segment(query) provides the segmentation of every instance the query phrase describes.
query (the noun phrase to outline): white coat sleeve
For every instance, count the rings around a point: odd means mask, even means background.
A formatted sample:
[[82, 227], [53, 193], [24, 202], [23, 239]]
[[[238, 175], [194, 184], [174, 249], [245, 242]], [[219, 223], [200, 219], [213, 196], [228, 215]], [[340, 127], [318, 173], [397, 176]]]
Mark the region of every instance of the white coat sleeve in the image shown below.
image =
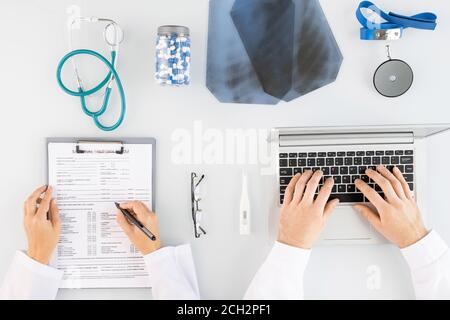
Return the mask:
[[310, 254], [310, 250], [301, 249], [277, 242], [276, 241], [268, 256], [254, 277], [243, 299], [261, 300], [272, 299], [287, 299], [291, 300], [298, 299], [303, 299], [303, 279], [304, 273]]
[[176, 300], [180, 299], [193, 300], [200, 299], [196, 273], [191, 251], [190, 245], [186, 244], [181, 246], [173, 247], [165, 247], [158, 250], [145, 256], [144, 257], [150, 276], [150, 283], [152, 290], [153, 298], [156, 299]]
[[435, 231], [431, 231], [428, 235], [416, 243], [401, 250], [404, 257], [409, 265], [415, 292], [417, 299], [450, 299], [450, 252], [447, 245]]
[[53, 299], [56, 297], [60, 282], [64, 272], [40, 263], [27, 256], [23, 251], [17, 251], [0, 288], [0, 299], [4, 300], [7, 299]]

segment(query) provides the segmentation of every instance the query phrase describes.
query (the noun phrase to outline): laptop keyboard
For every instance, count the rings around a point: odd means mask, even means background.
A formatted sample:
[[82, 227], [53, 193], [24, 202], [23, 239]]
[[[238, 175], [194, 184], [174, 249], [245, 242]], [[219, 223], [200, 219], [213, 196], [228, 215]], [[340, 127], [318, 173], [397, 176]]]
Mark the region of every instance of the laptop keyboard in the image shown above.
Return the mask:
[[296, 174], [309, 170], [315, 171], [322, 170], [324, 174], [316, 192], [316, 195], [328, 177], [332, 177], [335, 181], [330, 199], [338, 198], [341, 203], [358, 202], [370, 202], [355, 187], [354, 182], [357, 178], [364, 181], [378, 192], [383, 198], [384, 195], [380, 187], [371, 179], [365, 173], [366, 169], [371, 169], [376, 170], [376, 166], [381, 164], [392, 170], [394, 166], [398, 166], [409, 186], [411, 191], [414, 190], [414, 154], [413, 150], [388, 150], [384, 151], [376, 150], [370, 150], [368, 151], [313, 152], [285, 153], [279, 153], [279, 171], [280, 193], [280, 203], [283, 202], [285, 190], [292, 177]]

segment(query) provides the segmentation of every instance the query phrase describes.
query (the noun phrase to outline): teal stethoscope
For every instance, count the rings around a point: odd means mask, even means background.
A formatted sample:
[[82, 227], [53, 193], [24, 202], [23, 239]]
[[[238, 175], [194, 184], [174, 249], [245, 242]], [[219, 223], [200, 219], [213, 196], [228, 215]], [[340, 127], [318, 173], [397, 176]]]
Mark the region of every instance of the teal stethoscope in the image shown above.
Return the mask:
[[[118, 74], [116, 68], [118, 57], [119, 46], [123, 39], [123, 32], [117, 23], [110, 19], [91, 17], [77, 17], [72, 20], [69, 32], [69, 48], [71, 51], [62, 58], [57, 67], [57, 81], [60, 87], [68, 94], [73, 96], [80, 97], [81, 104], [83, 112], [91, 117], [99, 129], [106, 131], [112, 131], [120, 126], [124, 119], [126, 107], [124, 90]], [[72, 50], [72, 33], [74, 24], [82, 22], [101, 22], [105, 23], [104, 36], [105, 41], [109, 47], [111, 56], [110, 61], [98, 52], [92, 50], [84, 49]], [[106, 65], [109, 71], [103, 81], [91, 89], [85, 90], [78, 70], [78, 66], [75, 57], [78, 55], [90, 55], [96, 57]], [[107, 109], [112, 88], [114, 81], [115, 81], [118, 89], [121, 101], [121, 111], [118, 119], [112, 126], [106, 126], [101, 123], [99, 118]], [[77, 83], [78, 91], [74, 91], [67, 88], [61, 80], [61, 72], [64, 65], [70, 58], [72, 63]], [[95, 93], [105, 87], [102, 105], [98, 111], [91, 111], [86, 104], [86, 97]]]

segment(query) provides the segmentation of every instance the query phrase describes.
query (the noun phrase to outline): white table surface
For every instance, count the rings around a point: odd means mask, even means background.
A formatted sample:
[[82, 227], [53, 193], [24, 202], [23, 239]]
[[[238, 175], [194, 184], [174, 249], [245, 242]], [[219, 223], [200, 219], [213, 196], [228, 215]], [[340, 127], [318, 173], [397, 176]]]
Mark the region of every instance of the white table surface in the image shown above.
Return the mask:
[[[0, 5], [0, 31], [1, 145], [0, 170], [1, 219], [0, 230], [0, 277], [4, 275], [15, 250], [26, 247], [26, 239], [22, 227], [22, 202], [36, 186], [46, 183], [46, 137], [91, 137], [151, 136], [157, 139], [157, 167], [156, 200], [163, 242], [167, 245], [191, 242], [202, 296], [211, 299], [240, 299], [253, 275], [267, 254], [274, 236], [270, 231], [276, 211], [274, 204], [276, 198], [274, 177], [261, 175], [261, 166], [249, 164], [174, 164], [170, 155], [175, 144], [171, 137], [176, 129], [185, 129], [192, 134], [195, 121], [199, 121], [204, 129], [216, 129], [223, 133], [227, 129], [268, 129], [278, 126], [289, 126], [432, 123], [450, 122], [448, 99], [450, 67], [450, 8], [446, 1], [377, 0], [377, 4], [384, 9], [406, 14], [430, 11], [438, 13], [439, 23], [436, 32], [407, 30], [404, 39], [391, 43], [391, 56], [408, 61], [415, 73], [414, 85], [407, 94], [395, 99], [387, 99], [376, 93], [371, 84], [372, 71], [385, 59], [385, 42], [363, 42], [358, 39], [359, 26], [354, 16], [358, 0], [335, 1], [322, 0], [321, 3], [344, 57], [343, 63], [336, 82], [291, 102], [272, 106], [220, 104], [205, 86], [208, 7], [208, 0], [121, 1], [34, 0], [1, 0]], [[56, 65], [67, 49], [66, 9], [72, 4], [80, 6], [82, 15], [109, 17], [117, 21], [125, 31], [118, 69], [126, 91], [128, 110], [124, 124], [114, 133], [101, 133], [81, 111], [78, 99], [66, 95], [58, 87], [55, 77]], [[319, 247], [314, 249], [305, 276], [306, 298], [414, 298], [407, 267], [398, 249], [389, 245]], [[154, 43], [157, 26], [164, 24], [179, 24], [190, 26], [192, 42], [192, 85], [184, 88], [162, 88], [154, 83]], [[446, 134], [430, 139], [427, 199], [428, 226], [437, 230], [449, 242], [450, 204], [443, 198], [448, 197], [450, 173], [442, 168], [447, 165], [450, 154], [447, 148], [450, 135]], [[189, 174], [192, 169], [206, 173], [203, 205], [208, 236], [196, 241], [192, 233]], [[88, 290], [60, 290], [60, 299], [129, 298], [151, 298], [151, 290], [131, 289], [92, 289]], [[251, 236], [239, 236], [238, 213], [240, 189], [240, 172], [244, 167], [249, 171], [250, 197], [253, 213]], [[104, 50], [101, 34], [92, 32], [83, 46]], [[379, 271], [380, 287], [374, 291], [369, 284], [372, 267]], [[89, 72], [91, 83], [104, 72]]]

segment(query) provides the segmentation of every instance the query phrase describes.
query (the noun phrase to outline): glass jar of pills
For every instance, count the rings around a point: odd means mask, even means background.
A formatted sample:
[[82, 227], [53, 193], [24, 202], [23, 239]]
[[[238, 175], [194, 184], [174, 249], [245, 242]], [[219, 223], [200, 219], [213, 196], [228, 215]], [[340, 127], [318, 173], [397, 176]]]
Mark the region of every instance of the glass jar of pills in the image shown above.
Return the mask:
[[190, 50], [190, 45], [189, 28], [184, 26], [170, 25], [166, 25], [158, 27], [158, 32], [156, 44], [156, 67], [155, 78], [157, 82], [162, 85], [172, 85], [177, 86], [184, 85], [188, 85], [190, 81], [190, 61], [191, 57]]

